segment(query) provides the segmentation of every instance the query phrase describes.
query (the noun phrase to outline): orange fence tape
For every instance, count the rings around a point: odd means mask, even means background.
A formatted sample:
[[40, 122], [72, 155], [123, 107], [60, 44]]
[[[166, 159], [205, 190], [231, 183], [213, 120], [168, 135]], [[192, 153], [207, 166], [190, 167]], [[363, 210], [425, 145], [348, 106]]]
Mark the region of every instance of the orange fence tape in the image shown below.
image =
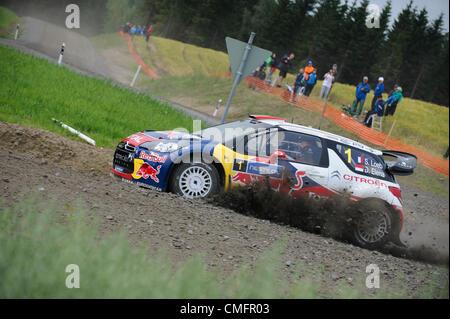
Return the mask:
[[141, 67], [147, 75], [154, 79], [158, 79], [160, 77], [150, 69], [148, 67], [140, 57], [135, 50], [133, 44], [131, 40], [131, 36], [120, 31], [119, 33], [120, 35], [128, 40], [128, 44], [129, 50], [132, 55], [136, 61]]

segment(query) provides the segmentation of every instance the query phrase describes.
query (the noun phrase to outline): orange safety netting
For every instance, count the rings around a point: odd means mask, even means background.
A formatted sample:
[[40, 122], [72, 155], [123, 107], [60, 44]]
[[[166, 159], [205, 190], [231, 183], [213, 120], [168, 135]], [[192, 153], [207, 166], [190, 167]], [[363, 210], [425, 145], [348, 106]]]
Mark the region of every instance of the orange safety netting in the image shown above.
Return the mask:
[[120, 35], [128, 40], [128, 44], [129, 50], [132, 55], [136, 61], [141, 67], [147, 75], [154, 79], [158, 79], [160, 77], [149, 68], [148, 67], [140, 57], [135, 50], [133, 44], [131, 40], [131, 36], [120, 31], [119, 33]]

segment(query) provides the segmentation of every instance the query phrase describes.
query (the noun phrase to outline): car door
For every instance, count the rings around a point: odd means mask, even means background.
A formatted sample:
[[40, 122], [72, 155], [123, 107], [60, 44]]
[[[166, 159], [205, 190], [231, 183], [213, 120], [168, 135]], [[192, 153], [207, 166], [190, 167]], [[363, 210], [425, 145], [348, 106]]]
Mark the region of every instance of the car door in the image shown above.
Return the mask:
[[284, 168], [290, 179], [290, 186], [288, 192], [293, 196], [297, 196], [301, 194], [306, 194], [314, 198], [329, 197], [335, 193], [328, 188], [328, 156], [326, 142], [319, 137], [298, 132], [293, 131], [279, 130], [276, 143], [272, 143], [279, 151], [285, 154], [285, 158], [279, 158], [279, 162]]
[[236, 148], [236, 153], [233, 162], [231, 174], [231, 183], [234, 184], [248, 185], [254, 182], [268, 178], [271, 185], [277, 191], [282, 183], [284, 167], [277, 162], [277, 153], [270, 153], [270, 137], [277, 131], [267, 130], [246, 136]]

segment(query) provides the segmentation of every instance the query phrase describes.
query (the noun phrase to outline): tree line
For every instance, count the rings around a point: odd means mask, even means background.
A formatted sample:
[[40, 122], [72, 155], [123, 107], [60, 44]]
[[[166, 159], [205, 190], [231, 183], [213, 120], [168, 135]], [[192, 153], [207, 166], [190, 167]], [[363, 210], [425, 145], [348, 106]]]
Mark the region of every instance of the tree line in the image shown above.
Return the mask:
[[[79, 0], [81, 15], [81, 32], [83, 32], [83, 14], [88, 15], [89, 19], [85, 17], [85, 31], [91, 33], [112, 32], [118, 30], [121, 24], [128, 22], [144, 25], [153, 25], [153, 34], [226, 52], [224, 37], [228, 36], [247, 41], [251, 31], [256, 33], [254, 44], [274, 52], [280, 57], [285, 53], [294, 52], [296, 56], [291, 72], [295, 72], [309, 60], [313, 61], [320, 77], [329, 70], [332, 64], [338, 63], [338, 82], [356, 85], [366, 74], [373, 88], [379, 75], [384, 77], [386, 87], [390, 88], [395, 84], [401, 85], [405, 96], [449, 106], [448, 88], [449, 84], [448, 61], [448, 32], [444, 32], [444, 15], [431, 20], [425, 8], [419, 9], [412, 0], [396, 17], [392, 17], [391, 3], [387, 2], [380, 10], [379, 28], [367, 28], [366, 22], [370, 0], [351, 1], [331, 0], [129, 0]], [[38, 2], [42, 8], [56, 8], [72, 1], [42, 0]], [[24, 0], [9, 1], [19, 7]], [[388, 25], [391, 18], [394, 22]]]

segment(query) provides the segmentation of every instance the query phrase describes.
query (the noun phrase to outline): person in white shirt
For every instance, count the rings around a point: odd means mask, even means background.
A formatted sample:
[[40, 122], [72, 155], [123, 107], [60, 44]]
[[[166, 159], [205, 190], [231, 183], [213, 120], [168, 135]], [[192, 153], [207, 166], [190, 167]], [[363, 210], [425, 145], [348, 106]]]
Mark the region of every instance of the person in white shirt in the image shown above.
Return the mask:
[[330, 92], [333, 80], [334, 80], [333, 71], [334, 70], [331, 70], [324, 75], [324, 79], [320, 93], [320, 98], [327, 98]]

